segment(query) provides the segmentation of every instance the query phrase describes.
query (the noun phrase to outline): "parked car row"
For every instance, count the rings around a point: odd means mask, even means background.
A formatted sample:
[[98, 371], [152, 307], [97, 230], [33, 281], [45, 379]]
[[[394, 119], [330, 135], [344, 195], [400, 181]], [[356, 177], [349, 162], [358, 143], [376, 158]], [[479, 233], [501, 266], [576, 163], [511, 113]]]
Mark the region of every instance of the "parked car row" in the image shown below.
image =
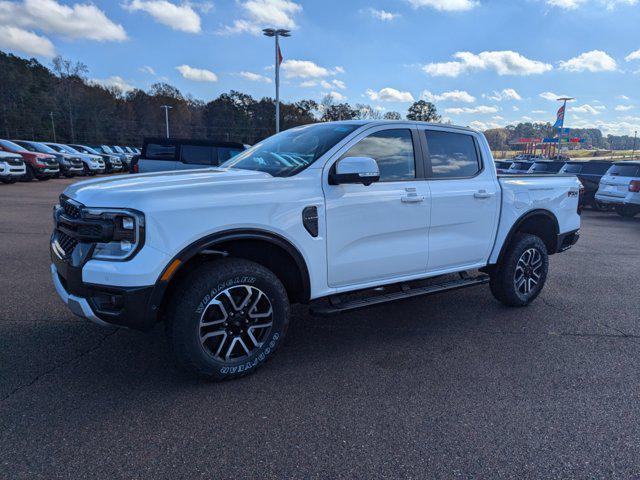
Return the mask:
[[102, 145], [62, 144], [59, 143], [0, 139], [0, 181], [4, 183], [14, 183], [18, 181], [30, 181], [34, 179], [42, 181], [63, 176], [69, 178], [76, 176], [89, 176], [106, 173], [115, 173], [129, 171], [133, 157], [140, 154], [137, 148]]
[[583, 205], [587, 205], [599, 211], [615, 210], [619, 215], [626, 217], [632, 217], [640, 213], [640, 162], [634, 161], [613, 162], [609, 161], [562, 161], [535, 159], [524, 159], [520, 155], [512, 160], [495, 160], [498, 174], [572, 174], [577, 176], [584, 188], [582, 199]]

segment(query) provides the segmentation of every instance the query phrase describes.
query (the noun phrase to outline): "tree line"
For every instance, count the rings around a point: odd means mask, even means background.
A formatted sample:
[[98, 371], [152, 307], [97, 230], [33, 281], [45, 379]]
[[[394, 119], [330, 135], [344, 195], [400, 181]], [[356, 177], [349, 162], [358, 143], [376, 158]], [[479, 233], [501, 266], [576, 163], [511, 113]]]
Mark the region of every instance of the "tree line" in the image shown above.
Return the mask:
[[[35, 59], [25, 59], [0, 51], [0, 137], [74, 142], [139, 145], [143, 137], [165, 135], [165, 115], [162, 105], [170, 105], [170, 128], [172, 136], [234, 141], [252, 144], [275, 133], [275, 106], [272, 97], [256, 99], [250, 95], [236, 91], [222, 94], [213, 100], [205, 102], [183, 94], [176, 88], [166, 83], [156, 83], [146, 91], [140, 89], [124, 92], [114, 87], [105, 87], [88, 80], [88, 70], [85, 64], [56, 57], [48, 68]], [[313, 122], [356, 119], [382, 119], [399, 120], [403, 117], [402, 113], [391, 111], [383, 112], [369, 105], [337, 102], [329, 95], [319, 102], [308, 100], [281, 103], [281, 127], [285, 129]], [[504, 149], [511, 142], [519, 137], [552, 136], [551, 124], [522, 123], [515, 126], [489, 130], [485, 132], [493, 149]], [[598, 129], [589, 129], [571, 132], [587, 139], [587, 143], [597, 148], [632, 148], [633, 138], [609, 136], [605, 138]], [[404, 116], [411, 120], [438, 122], [442, 120], [434, 103], [420, 100], [410, 106]]]

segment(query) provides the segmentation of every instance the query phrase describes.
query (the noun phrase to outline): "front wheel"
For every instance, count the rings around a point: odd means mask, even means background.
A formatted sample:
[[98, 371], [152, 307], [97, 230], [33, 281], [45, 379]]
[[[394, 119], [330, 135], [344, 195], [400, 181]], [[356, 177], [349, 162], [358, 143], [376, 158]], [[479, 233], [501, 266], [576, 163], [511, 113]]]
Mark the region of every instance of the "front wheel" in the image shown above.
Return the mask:
[[490, 287], [494, 297], [506, 305], [519, 307], [528, 305], [540, 294], [546, 281], [548, 270], [548, 253], [545, 245], [539, 237], [529, 234], [518, 234], [512, 241], [502, 259], [500, 264], [495, 267], [490, 275]]
[[242, 259], [222, 259], [217, 261], [204, 264], [183, 278], [175, 291], [167, 313], [167, 332], [170, 345], [180, 366], [190, 372], [217, 381], [236, 378], [253, 372], [271, 357], [285, 336], [289, 321], [290, 309], [286, 290], [280, 281], [271, 271], [256, 263]]

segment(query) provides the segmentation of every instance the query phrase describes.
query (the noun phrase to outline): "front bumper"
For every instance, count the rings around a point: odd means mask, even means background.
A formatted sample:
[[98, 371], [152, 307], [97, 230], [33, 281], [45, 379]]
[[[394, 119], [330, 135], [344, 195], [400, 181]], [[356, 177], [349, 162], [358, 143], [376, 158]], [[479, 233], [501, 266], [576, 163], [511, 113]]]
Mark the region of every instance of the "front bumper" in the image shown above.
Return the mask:
[[82, 267], [62, 266], [56, 259], [56, 254], [52, 251], [52, 261], [51, 270], [52, 280], [59, 296], [74, 314], [91, 321], [101, 326], [113, 326], [124, 327], [142, 331], [150, 329], [157, 322], [157, 309], [150, 305], [154, 286], [144, 287], [120, 287], [88, 284], [82, 281]]
[[567, 250], [577, 243], [580, 237], [580, 229], [560, 234], [557, 237], [557, 241], [556, 252], [559, 253]]

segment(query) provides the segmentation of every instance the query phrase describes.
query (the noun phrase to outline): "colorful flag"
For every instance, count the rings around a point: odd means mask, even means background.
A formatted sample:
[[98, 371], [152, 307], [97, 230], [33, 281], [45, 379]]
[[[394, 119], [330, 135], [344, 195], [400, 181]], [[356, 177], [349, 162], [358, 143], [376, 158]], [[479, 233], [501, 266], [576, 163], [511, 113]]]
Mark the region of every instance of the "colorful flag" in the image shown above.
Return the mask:
[[280, 66], [282, 64], [283, 60], [283, 58], [281, 50], [279, 45], [277, 46], [277, 50], [278, 66]]
[[561, 128], [559, 127], [563, 124], [565, 113], [565, 109], [564, 105], [558, 110], [557, 115], [557, 119], [554, 125], [552, 126], [555, 128]]

